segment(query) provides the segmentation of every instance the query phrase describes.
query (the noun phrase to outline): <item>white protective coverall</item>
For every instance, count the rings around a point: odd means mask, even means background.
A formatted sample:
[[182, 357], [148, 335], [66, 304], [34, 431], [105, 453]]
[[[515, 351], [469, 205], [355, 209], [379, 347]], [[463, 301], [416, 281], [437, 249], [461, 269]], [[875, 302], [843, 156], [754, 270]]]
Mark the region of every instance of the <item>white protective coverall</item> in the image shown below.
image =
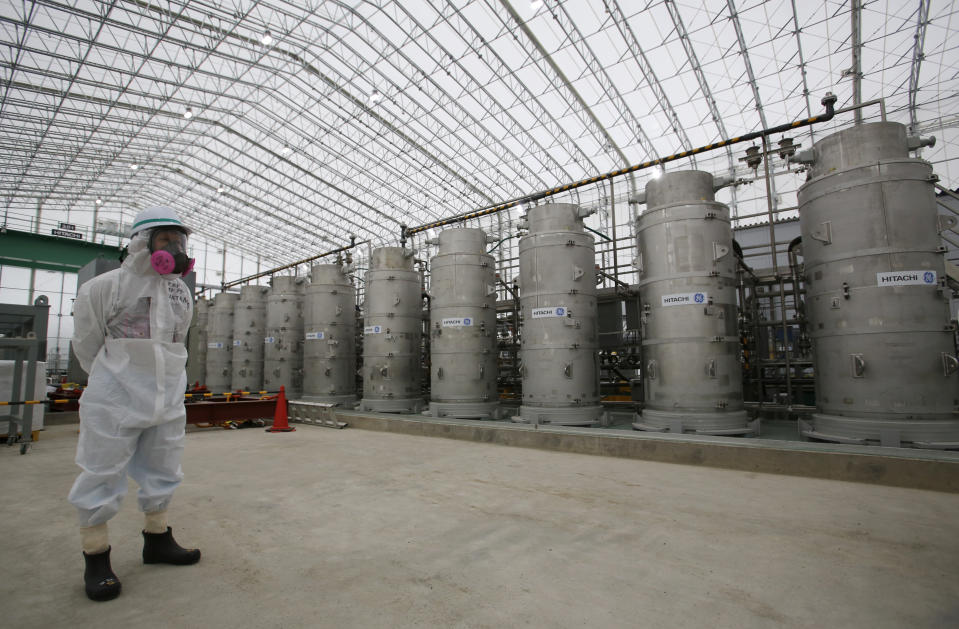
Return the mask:
[[184, 344], [194, 308], [188, 286], [175, 274], [161, 276], [150, 266], [149, 229], [133, 237], [121, 268], [96, 277], [81, 286], [74, 307], [75, 332], [72, 346], [84, 370], [89, 374], [88, 386], [80, 399], [80, 431], [76, 462], [82, 469], [69, 494], [69, 500], [79, 511], [80, 527], [92, 527], [106, 522], [116, 514], [127, 489], [127, 473], [139, 484], [138, 507], [146, 513], [165, 511], [182, 478], [181, 459], [185, 429], [186, 349]]

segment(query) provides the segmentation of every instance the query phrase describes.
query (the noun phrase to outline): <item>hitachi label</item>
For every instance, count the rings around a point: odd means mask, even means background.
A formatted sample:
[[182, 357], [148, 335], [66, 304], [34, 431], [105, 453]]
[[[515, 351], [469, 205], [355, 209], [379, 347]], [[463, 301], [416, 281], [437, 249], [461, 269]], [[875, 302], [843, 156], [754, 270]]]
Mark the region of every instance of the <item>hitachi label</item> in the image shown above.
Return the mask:
[[444, 318], [441, 323], [442, 327], [468, 327], [473, 326], [473, 319], [469, 317], [464, 317], [460, 318]]
[[234, 339], [233, 342], [233, 346], [236, 347], [240, 347], [242, 344], [240, 339]]
[[321, 331], [319, 332], [306, 332], [305, 337], [306, 340], [321, 340], [325, 338], [325, 333]]
[[701, 292], [692, 293], [672, 294], [662, 296], [662, 306], [666, 307], [670, 306], [693, 305], [698, 305], [708, 303], [708, 294]]
[[264, 338], [264, 343], [267, 344], [271, 344], [275, 343], [275, 337], [271, 336], [269, 336]]
[[877, 285], [881, 287], [894, 286], [921, 285], [935, 285], [937, 282], [937, 274], [935, 271], [916, 270], [912, 271], [907, 271], [887, 272], [877, 273]]
[[532, 318], [564, 317], [567, 316], [567, 309], [563, 306], [559, 306], [555, 307], [550, 307], [532, 308]]
[[372, 326], [366, 326], [364, 329], [364, 334], [378, 334], [382, 333], [382, 326], [378, 325]]
[[223, 349], [224, 345], [222, 342], [209, 342], [207, 346], [209, 350], [210, 349]]

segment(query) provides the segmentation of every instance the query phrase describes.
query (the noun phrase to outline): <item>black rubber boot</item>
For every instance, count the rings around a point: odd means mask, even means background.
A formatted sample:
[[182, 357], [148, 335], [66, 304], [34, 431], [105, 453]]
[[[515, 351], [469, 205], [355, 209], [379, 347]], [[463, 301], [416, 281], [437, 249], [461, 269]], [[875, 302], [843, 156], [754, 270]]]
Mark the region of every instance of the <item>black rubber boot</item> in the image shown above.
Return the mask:
[[115, 599], [121, 593], [121, 583], [112, 570], [110, 562], [110, 552], [112, 547], [108, 547], [108, 549], [100, 553], [92, 554], [83, 553], [86, 565], [84, 574], [85, 590], [89, 599], [96, 601], [105, 601]]
[[168, 526], [166, 532], [157, 534], [143, 532], [144, 544], [142, 556], [145, 564], [153, 564], [162, 563], [176, 565], [189, 565], [197, 563], [200, 559], [201, 553], [199, 549], [185, 549], [178, 545], [172, 535], [172, 529]]

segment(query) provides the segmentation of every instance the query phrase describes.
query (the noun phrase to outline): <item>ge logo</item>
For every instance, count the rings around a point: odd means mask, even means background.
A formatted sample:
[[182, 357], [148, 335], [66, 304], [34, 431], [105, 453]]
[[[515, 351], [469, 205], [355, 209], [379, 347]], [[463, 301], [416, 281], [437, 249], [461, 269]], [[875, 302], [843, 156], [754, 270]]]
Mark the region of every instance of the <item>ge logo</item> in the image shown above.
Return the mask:
[[696, 293], [694, 296], [694, 301], [697, 303], [703, 303], [705, 300], [705, 295], [702, 293]]
[[564, 316], [565, 314], [565, 309], [562, 307], [557, 307], [555, 310], [556, 315], [559, 316]]
[[935, 279], [935, 277], [934, 273], [930, 272], [925, 272], [923, 276], [923, 279], [926, 284], [930, 284], [934, 283]]
[[471, 325], [471, 319], [469, 318], [464, 318], [463, 321], [464, 326], [468, 326]]
[[381, 333], [381, 327], [379, 326], [374, 326], [373, 331], [375, 333]]

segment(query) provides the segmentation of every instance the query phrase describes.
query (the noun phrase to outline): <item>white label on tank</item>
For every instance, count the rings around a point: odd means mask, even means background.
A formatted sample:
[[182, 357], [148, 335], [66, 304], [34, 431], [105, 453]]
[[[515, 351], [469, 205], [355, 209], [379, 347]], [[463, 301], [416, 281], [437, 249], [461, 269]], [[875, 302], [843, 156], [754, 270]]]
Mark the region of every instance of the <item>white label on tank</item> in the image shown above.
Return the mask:
[[563, 306], [559, 306], [555, 307], [550, 307], [532, 308], [532, 318], [566, 317], [567, 313], [567, 309]]
[[382, 333], [382, 327], [379, 325], [372, 326], [366, 326], [364, 329], [364, 334], [378, 334]]
[[672, 294], [662, 296], [662, 307], [688, 305], [696, 305], [708, 303], [708, 294], [701, 292], [692, 293]]
[[271, 336], [264, 338], [264, 343], [267, 344], [271, 344], [275, 343], [275, 337]]
[[319, 332], [306, 332], [305, 339], [308, 340], [321, 340], [325, 338], [325, 333], [321, 331]]
[[233, 346], [235, 347], [239, 347], [242, 345], [241, 340], [237, 339], [234, 339], [233, 342]]
[[935, 271], [916, 270], [912, 271], [907, 271], [887, 272], [877, 273], [877, 285], [881, 287], [894, 286], [921, 285], [935, 285], [937, 282], [937, 274]]
[[223, 349], [224, 346], [222, 342], [209, 342], [207, 346], [209, 350], [210, 349]]
[[469, 317], [464, 317], [460, 318], [446, 318], [442, 319], [442, 327], [468, 327], [473, 326], [473, 319]]

